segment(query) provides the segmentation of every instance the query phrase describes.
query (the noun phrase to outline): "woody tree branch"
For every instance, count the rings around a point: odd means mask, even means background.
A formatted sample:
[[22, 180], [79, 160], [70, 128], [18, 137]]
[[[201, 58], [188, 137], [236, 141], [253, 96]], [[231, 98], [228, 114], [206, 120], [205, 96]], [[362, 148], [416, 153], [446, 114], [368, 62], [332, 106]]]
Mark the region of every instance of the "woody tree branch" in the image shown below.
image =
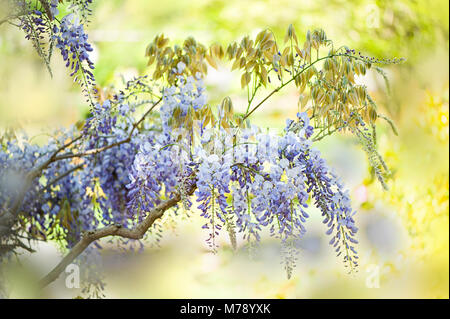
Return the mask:
[[[59, 263], [44, 277], [40, 280], [39, 285], [42, 289], [58, 278], [68, 265], [74, 261], [91, 243], [105, 237], [116, 236], [132, 239], [142, 239], [147, 231], [157, 219], [161, 218], [166, 211], [176, 205], [182, 199], [181, 195], [178, 191], [173, 197], [162, 202], [150, 211], [144, 220], [134, 228], [130, 229], [125, 228], [118, 224], [108, 226], [92, 231], [85, 232], [81, 239]], [[196, 188], [196, 184], [192, 183], [186, 193], [189, 196], [193, 194]]]
[[85, 157], [97, 154], [122, 144], [129, 143], [133, 135], [138, 127], [162, 100], [162, 98], [160, 98], [153, 103], [149, 109], [142, 116], [139, 120], [132, 124], [132, 128], [127, 137], [117, 142], [98, 148], [88, 150], [84, 152], [76, 153], [67, 153], [59, 155], [62, 151], [66, 150], [84, 137], [82, 134], [63, 145], [54, 151], [48, 159], [40, 165], [31, 170], [26, 176], [24, 186], [14, 201], [9, 211], [5, 211], [3, 215], [0, 214], [0, 236], [8, 234], [17, 217], [19, 214], [22, 203], [27, 192], [31, 186], [33, 181], [42, 174], [43, 171], [48, 168], [51, 164], [60, 160]]

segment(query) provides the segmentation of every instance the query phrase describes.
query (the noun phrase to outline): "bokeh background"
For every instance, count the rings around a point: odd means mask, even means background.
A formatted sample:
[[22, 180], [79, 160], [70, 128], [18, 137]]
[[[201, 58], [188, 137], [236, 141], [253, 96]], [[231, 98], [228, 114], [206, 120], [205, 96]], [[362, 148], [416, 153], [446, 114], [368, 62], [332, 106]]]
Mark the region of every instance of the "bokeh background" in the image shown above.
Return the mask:
[[[379, 58], [406, 57], [406, 63], [386, 68], [392, 87], [387, 91], [383, 79], [374, 74], [363, 78], [384, 113], [395, 121], [400, 135], [395, 136], [386, 123], [378, 123], [379, 149], [394, 174], [387, 192], [370, 176], [365, 154], [352, 138], [345, 136], [332, 137], [317, 144], [326, 159], [340, 174], [350, 190], [358, 215], [361, 267], [357, 274], [347, 275], [328, 243], [317, 211], [307, 223], [308, 232], [301, 244], [301, 250], [293, 277], [288, 281], [282, 268], [279, 245], [267, 237], [251, 257], [243, 245], [233, 253], [225, 235], [217, 255], [208, 252], [198, 213], [193, 210], [191, 218], [174, 219], [168, 215], [160, 221], [166, 229], [159, 248], [149, 243], [143, 253], [118, 254], [106, 250], [100, 262], [105, 274], [106, 297], [125, 298], [442, 298], [449, 298], [449, 14], [448, 2], [444, 0], [430, 1], [312, 0], [308, 1], [270, 0], [262, 1], [217, 0], [165, 1], [143, 0], [94, 0], [93, 15], [87, 32], [94, 46], [95, 76], [100, 86], [107, 87], [146, 72], [145, 46], [160, 32], [179, 42], [191, 35], [204, 44], [228, 42], [269, 27], [281, 40], [288, 25], [292, 22], [301, 40], [309, 29], [321, 27], [336, 44], [348, 46]], [[69, 79], [60, 57], [56, 55], [52, 61], [54, 75], [51, 79], [42, 62], [19, 30], [3, 24], [0, 28], [0, 131], [9, 126], [24, 128], [38, 143], [44, 141], [55, 126], [67, 126], [83, 118], [87, 110], [78, 86]], [[43, 293], [30, 288], [31, 279], [47, 273], [61, 257], [53, 245], [38, 246], [38, 253], [30, 256], [25, 253], [9, 273], [14, 282], [11, 297], [71, 298], [80, 294], [79, 290], [66, 288], [62, 277]], [[296, 114], [298, 97], [293, 87], [272, 98], [253, 119], [257, 125], [277, 129], [283, 127], [285, 119]], [[245, 92], [239, 91], [239, 74], [229, 72], [225, 64], [219, 71], [210, 70], [206, 81], [211, 103], [218, 103], [226, 94], [231, 96], [237, 109], [246, 103]]]

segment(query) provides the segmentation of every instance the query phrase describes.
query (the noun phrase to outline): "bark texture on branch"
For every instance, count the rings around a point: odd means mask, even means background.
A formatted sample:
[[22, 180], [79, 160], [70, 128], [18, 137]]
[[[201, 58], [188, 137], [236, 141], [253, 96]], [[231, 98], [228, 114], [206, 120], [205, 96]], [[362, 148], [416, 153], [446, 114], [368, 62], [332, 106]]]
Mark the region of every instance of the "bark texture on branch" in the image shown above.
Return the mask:
[[[155, 221], [163, 215], [165, 211], [171, 208], [181, 201], [181, 197], [180, 193], [176, 193], [173, 197], [162, 202], [150, 211], [145, 219], [133, 229], [129, 229], [125, 228], [120, 225], [112, 225], [92, 231], [86, 232], [81, 239], [59, 263], [56, 267], [43, 278], [40, 280], [39, 285], [42, 289], [58, 278], [68, 265], [74, 261], [91, 243], [102, 238], [110, 236], [118, 236], [131, 239], [142, 239], [145, 234]], [[196, 187], [194, 182], [193, 184], [187, 192], [189, 196], [193, 194]]]

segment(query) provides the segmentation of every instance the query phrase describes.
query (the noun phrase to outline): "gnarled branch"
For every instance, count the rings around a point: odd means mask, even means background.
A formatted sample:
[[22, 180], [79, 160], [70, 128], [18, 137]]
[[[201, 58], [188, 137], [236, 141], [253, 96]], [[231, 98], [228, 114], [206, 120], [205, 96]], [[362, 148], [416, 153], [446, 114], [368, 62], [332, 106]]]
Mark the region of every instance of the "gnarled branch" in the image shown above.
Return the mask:
[[[43, 278], [40, 280], [39, 285], [43, 288], [58, 278], [68, 265], [74, 261], [91, 243], [102, 238], [110, 236], [118, 236], [131, 239], [142, 239], [148, 229], [152, 226], [154, 222], [164, 214], [164, 212], [176, 205], [182, 199], [181, 195], [178, 191], [173, 197], [162, 202], [150, 211], [145, 219], [133, 229], [127, 229], [118, 224], [106, 226], [106, 227], [84, 233], [81, 239], [59, 263], [56, 267]], [[187, 191], [187, 195], [192, 195], [197, 187], [194, 182]]]

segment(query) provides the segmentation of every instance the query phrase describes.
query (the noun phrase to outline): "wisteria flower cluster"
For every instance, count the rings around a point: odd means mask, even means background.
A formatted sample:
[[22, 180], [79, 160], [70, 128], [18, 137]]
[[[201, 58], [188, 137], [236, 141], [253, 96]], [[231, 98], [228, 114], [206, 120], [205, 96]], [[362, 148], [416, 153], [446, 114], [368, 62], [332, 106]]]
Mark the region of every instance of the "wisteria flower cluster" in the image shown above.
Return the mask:
[[[73, 14], [66, 15], [68, 16], [63, 17], [59, 26], [53, 25], [53, 38], [56, 42], [56, 46], [60, 51], [63, 58], [66, 63], [66, 67], [70, 68], [72, 72], [69, 76], [72, 76], [78, 72], [85, 62], [90, 69], [94, 69], [93, 62], [89, 59], [89, 54], [93, 49], [90, 43], [88, 43], [88, 37], [84, 30], [84, 28]], [[85, 69], [84, 71], [86, 79], [90, 83], [94, 83], [94, 76], [90, 70]]]
[[[214, 250], [218, 247], [215, 239], [223, 228], [229, 229], [227, 223], [233, 223], [248, 241], [260, 239], [260, 232], [263, 227], [269, 227], [271, 234], [285, 242], [294, 238], [299, 240], [306, 231], [304, 224], [309, 215], [306, 211], [310, 197], [314, 200], [314, 204], [321, 210], [328, 229], [327, 233], [333, 236], [332, 243], [340, 256], [341, 248], [345, 254], [344, 259], [353, 267], [357, 266], [355, 245], [356, 241], [354, 237], [357, 231], [348, 193], [317, 150], [312, 148], [310, 138], [314, 130], [309, 124], [309, 117], [304, 113], [299, 113], [296, 121], [289, 120], [282, 136], [261, 133], [260, 129], [254, 126], [243, 130], [234, 130], [230, 133], [218, 126], [203, 127], [198, 142], [193, 146], [190, 139], [176, 143], [168, 134], [169, 130], [165, 129], [164, 138], [153, 145], [149, 143], [143, 144], [133, 164], [131, 178], [131, 204], [148, 210], [157, 204], [163, 180], [166, 193], [175, 189], [176, 181], [185, 169], [183, 164], [195, 163], [197, 172], [197, 189], [196, 194], [199, 209], [206, 222], [203, 227], [209, 231], [208, 245]], [[180, 116], [205, 106], [197, 103], [192, 103], [192, 91], [197, 92], [200, 82], [192, 86], [193, 78], [189, 78], [177, 88], [173, 87], [167, 90], [171, 94], [171, 98], [165, 98], [161, 111], [162, 126], [167, 128], [167, 119], [173, 118], [171, 103], [183, 108]], [[173, 93], [176, 89], [178, 92], [176, 101]]]
[[95, 83], [94, 76], [92, 72], [94, 65], [89, 55], [93, 50], [92, 44], [88, 42], [88, 35], [85, 33], [84, 28], [88, 21], [88, 17], [91, 13], [90, 6], [93, 0], [65, 0], [68, 4], [66, 8], [69, 12], [64, 17], [58, 17], [60, 14], [60, 7], [65, 2], [60, 0], [43, 0], [39, 1], [23, 0], [7, 0], [10, 4], [11, 10], [9, 16], [11, 20], [18, 20], [18, 25], [25, 33], [25, 38], [31, 41], [36, 51], [46, 64], [48, 71], [52, 74], [50, 62], [54, 48], [58, 49], [67, 67], [70, 71], [70, 76], [74, 76], [77, 82], [81, 84], [86, 96], [91, 104], [93, 104], [90, 94]]

